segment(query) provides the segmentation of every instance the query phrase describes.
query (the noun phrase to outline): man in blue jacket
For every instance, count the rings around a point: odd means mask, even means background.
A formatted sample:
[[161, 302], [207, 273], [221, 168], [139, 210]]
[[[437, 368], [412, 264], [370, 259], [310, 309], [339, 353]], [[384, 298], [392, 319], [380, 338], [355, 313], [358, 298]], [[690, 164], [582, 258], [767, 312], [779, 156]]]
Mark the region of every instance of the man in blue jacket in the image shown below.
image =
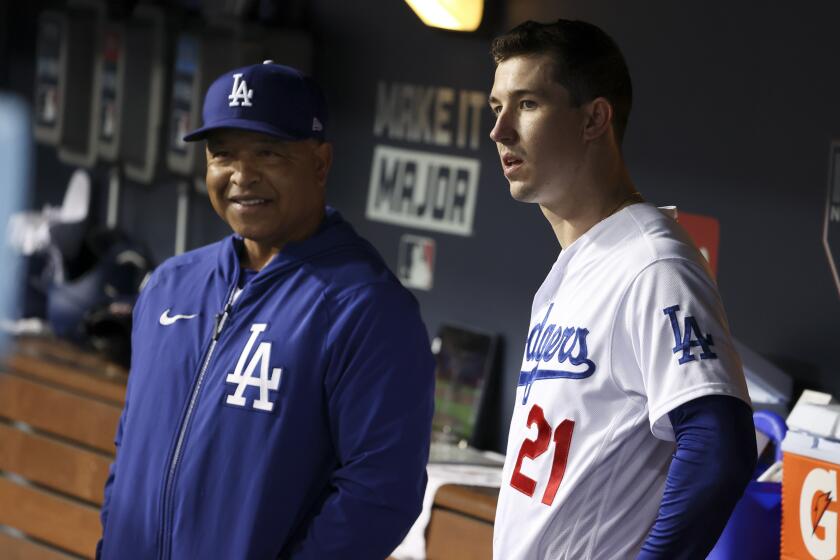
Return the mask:
[[207, 184], [211, 204], [235, 233], [224, 240], [171, 259], [154, 271], [135, 308], [131, 373], [116, 442], [117, 455], [104, 491], [102, 558], [219, 559], [383, 559], [397, 546], [421, 509], [433, 405], [433, 360], [416, 301], [396, 280], [373, 247], [357, 235], [335, 210], [325, 206], [325, 186], [332, 159], [332, 146], [325, 141], [326, 107], [319, 86], [296, 70], [269, 62], [226, 72], [208, 88], [203, 111], [204, 126], [184, 137], [188, 141], [206, 140]]

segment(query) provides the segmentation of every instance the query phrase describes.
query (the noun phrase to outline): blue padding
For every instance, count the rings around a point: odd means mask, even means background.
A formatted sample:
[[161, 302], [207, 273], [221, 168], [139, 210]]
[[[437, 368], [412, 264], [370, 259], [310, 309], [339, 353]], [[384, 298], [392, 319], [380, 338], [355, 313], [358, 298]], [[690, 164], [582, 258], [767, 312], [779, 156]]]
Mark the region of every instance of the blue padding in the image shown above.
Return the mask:
[[756, 429], [769, 437], [776, 447], [775, 458], [776, 461], [782, 460], [782, 456], [781, 443], [785, 436], [787, 431], [787, 427], [784, 419], [779, 415], [770, 411], [762, 410], [753, 413], [753, 418]]

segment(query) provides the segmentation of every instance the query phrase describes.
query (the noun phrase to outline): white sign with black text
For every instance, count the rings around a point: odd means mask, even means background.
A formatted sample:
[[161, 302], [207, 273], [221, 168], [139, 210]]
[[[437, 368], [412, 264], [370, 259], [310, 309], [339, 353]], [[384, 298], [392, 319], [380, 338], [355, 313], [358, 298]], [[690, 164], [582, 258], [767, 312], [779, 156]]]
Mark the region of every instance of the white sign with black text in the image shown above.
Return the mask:
[[367, 218], [393, 224], [467, 236], [471, 235], [476, 200], [480, 165], [478, 160], [378, 145], [374, 150], [366, 214]]
[[481, 112], [486, 105], [486, 94], [478, 91], [400, 83], [378, 82], [376, 111], [373, 129], [374, 136], [382, 139], [431, 146], [436, 152], [379, 144], [374, 147], [366, 212], [368, 219], [399, 225], [471, 237], [479, 183], [480, 161], [474, 158], [438, 153], [442, 148], [463, 151], [477, 151], [480, 145]]

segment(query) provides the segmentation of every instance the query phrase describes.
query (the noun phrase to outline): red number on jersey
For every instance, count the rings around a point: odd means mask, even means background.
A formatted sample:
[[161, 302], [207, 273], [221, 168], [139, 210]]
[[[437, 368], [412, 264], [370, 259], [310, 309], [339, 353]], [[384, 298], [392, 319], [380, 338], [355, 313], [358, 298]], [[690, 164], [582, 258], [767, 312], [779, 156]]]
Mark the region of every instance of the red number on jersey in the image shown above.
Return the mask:
[[[546, 420], [542, 408], [535, 404], [530, 410], [526, 424], [529, 428], [536, 423], [538, 432], [536, 439], [523, 441], [510, 482], [511, 486], [529, 496], [533, 496], [536, 485], [536, 481], [521, 473], [521, 467], [525, 456], [532, 460], [543, 454], [549, 448], [551, 437], [551, 426]], [[574, 426], [574, 421], [566, 419], [559, 424], [554, 432], [553, 438], [555, 445], [554, 455], [550, 475], [542, 501], [546, 506], [552, 504], [564, 475]]]
[[548, 447], [550, 442], [551, 427], [545, 419], [543, 409], [537, 405], [533, 405], [529, 413], [526, 426], [530, 427], [536, 423], [538, 431], [537, 437], [534, 441], [526, 439], [521, 446], [510, 484], [514, 488], [522, 492], [530, 497], [533, 495], [536, 484], [534, 480], [520, 472], [521, 467], [524, 457], [535, 459], [544, 453]]
[[554, 437], [555, 449], [550, 476], [542, 501], [545, 504], [550, 506], [552, 504], [561, 482], [564, 476], [574, 425], [574, 421], [565, 418], [557, 427], [554, 433]]

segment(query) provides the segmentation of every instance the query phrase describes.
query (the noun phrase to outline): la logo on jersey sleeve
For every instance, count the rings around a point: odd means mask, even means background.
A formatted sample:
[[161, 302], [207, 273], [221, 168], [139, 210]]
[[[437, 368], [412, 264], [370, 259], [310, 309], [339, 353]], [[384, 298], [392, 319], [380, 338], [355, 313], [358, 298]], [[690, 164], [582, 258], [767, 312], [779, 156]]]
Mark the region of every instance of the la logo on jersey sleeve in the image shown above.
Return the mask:
[[[675, 345], [672, 350], [674, 354], [679, 354], [678, 362], [681, 365], [698, 360], [718, 359], [718, 355], [711, 350], [714, 343], [712, 335], [703, 333], [695, 317], [688, 315], [684, 316], [682, 331], [680, 327], [679, 305], [674, 305], [663, 309], [663, 312], [669, 319], [673, 332]], [[692, 353], [691, 349], [699, 346], [702, 350], [697, 357]]]

